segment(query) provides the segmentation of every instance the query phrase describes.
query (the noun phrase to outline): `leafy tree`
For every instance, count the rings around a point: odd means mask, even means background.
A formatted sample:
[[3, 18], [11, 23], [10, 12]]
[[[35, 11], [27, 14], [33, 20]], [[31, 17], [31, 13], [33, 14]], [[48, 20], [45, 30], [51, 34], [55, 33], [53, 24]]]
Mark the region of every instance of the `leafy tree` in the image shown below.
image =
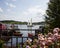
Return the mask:
[[49, 28], [53, 28], [58, 27], [60, 28], [60, 0], [50, 0], [48, 4], [48, 9], [46, 11], [47, 16], [45, 16], [45, 20], [47, 24], [48, 26], [49, 24]]

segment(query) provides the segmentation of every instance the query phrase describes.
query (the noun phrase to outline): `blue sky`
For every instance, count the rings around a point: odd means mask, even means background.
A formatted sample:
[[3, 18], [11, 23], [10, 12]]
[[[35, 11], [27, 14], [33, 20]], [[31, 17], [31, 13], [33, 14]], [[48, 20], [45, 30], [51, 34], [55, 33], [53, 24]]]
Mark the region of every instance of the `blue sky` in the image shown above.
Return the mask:
[[35, 22], [39, 22], [44, 21], [44, 16], [42, 15], [44, 15], [48, 5], [49, 0], [0, 0], [0, 20], [11, 20], [20, 21], [24, 21], [22, 22], [30, 20], [32, 17], [32, 21]]

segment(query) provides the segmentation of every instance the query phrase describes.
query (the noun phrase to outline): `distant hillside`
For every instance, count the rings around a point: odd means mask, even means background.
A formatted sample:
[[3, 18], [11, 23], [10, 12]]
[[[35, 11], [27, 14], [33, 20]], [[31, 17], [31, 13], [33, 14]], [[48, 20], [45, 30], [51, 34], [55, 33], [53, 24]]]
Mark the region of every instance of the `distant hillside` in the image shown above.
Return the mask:
[[44, 22], [35, 22], [32, 24], [37, 25], [37, 24], [40, 25], [44, 25], [46, 23]]
[[[16, 21], [12, 20], [2, 20], [4, 21], [0, 21], [0, 22], [8, 24], [27, 24], [27, 22]], [[46, 23], [44, 22], [35, 22], [32, 24], [37, 25], [44, 25]]]
[[10, 20], [2, 20], [4, 21], [0, 21], [0, 22], [8, 24], [27, 24], [27, 22], [22, 22]]

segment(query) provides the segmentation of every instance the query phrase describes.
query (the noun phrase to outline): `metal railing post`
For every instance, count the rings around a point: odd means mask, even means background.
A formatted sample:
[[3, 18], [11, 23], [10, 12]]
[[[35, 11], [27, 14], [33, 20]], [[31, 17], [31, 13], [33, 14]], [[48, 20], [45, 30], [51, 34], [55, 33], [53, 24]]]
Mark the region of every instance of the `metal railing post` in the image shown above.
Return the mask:
[[16, 47], [18, 48], [18, 37], [16, 37]]
[[23, 46], [23, 36], [22, 38], [22, 48]]
[[12, 36], [10, 36], [11, 38], [11, 48], [12, 48]]

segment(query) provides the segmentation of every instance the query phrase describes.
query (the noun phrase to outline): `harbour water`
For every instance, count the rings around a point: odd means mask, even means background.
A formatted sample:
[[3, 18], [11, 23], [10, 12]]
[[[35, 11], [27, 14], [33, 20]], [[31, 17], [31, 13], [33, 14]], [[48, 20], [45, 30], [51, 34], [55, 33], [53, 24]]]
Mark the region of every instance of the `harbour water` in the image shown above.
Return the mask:
[[[29, 35], [27, 34], [32, 32], [27, 30], [27, 31], [20, 30], [20, 31], [23, 35], [23, 37], [27, 37]], [[18, 25], [18, 28], [21, 29], [30, 29], [30, 27], [26, 27], [28, 26], [26, 25]], [[16, 46], [16, 38], [12, 38], [12, 45]], [[33, 29], [37, 29], [40, 28], [38, 27], [42, 25], [33, 25], [33, 27], [31, 27]], [[20, 38], [18, 38], [18, 43], [21, 43], [22, 41], [22, 39]], [[28, 39], [24, 38], [23, 41], [24, 42]], [[11, 46], [11, 43], [7, 43], [8, 44], [6, 45]], [[33, 35], [35, 34], [35, 31], [32, 31]], [[11, 38], [10, 40], [7, 42], [11, 42]], [[6, 44], [6, 43], [4, 44], [5, 46]], [[7, 25], [10, 26], [12, 25]], [[17, 24], [16, 25], [17, 27]]]
[[[22, 25], [16, 24], [14, 25], [19, 27], [17, 28], [20, 29], [38, 29], [40, 28], [38, 27], [42, 25], [34, 25], [32, 27], [28, 27], [27, 25], [20, 24]], [[32, 32], [28, 30], [23, 31], [25, 30], [20, 30], [19, 32], [23, 34], [24, 38], [25, 37], [29, 35], [27, 34]], [[7, 24], [8, 27], [6, 28], [10, 29], [11, 24]], [[32, 31], [33, 34], [35, 34], [35, 31]]]

